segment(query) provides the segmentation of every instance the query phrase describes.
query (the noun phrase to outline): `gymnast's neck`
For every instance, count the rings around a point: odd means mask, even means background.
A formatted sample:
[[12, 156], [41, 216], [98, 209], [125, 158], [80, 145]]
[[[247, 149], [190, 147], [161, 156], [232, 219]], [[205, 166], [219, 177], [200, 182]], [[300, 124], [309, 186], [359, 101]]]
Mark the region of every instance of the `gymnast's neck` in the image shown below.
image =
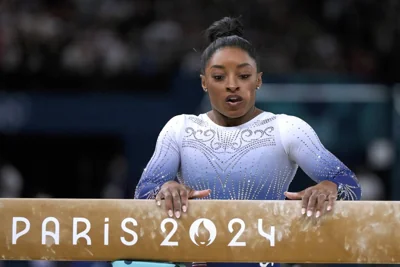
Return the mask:
[[207, 114], [210, 119], [215, 123], [220, 126], [227, 127], [233, 127], [241, 125], [251, 120], [260, 114], [264, 112], [264, 111], [253, 106], [247, 113], [240, 117], [236, 118], [230, 118], [221, 113], [215, 109], [214, 108], [210, 111]]

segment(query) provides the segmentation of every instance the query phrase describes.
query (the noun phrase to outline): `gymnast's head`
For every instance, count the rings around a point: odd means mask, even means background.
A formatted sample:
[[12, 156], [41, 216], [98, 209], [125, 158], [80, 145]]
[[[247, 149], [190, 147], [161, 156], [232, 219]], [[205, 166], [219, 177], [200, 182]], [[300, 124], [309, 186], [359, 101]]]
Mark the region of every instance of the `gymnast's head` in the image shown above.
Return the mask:
[[226, 17], [213, 23], [206, 31], [207, 38], [210, 43], [201, 56], [201, 81], [204, 91], [208, 93], [213, 110], [225, 117], [232, 119], [239, 118], [245, 116], [254, 110], [256, 90], [262, 85], [262, 73], [259, 69], [259, 65], [255, 49], [250, 42], [243, 37], [243, 25], [238, 18]]

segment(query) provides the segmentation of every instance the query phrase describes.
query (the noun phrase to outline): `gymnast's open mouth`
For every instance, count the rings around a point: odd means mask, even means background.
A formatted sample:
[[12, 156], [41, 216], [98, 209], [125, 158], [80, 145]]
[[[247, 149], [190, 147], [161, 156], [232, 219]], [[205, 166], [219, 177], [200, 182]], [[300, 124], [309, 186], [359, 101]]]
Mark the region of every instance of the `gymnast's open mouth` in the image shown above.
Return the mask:
[[227, 104], [232, 105], [236, 105], [240, 104], [243, 100], [243, 98], [241, 96], [237, 95], [230, 95], [225, 98], [227, 99], [225, 99]]

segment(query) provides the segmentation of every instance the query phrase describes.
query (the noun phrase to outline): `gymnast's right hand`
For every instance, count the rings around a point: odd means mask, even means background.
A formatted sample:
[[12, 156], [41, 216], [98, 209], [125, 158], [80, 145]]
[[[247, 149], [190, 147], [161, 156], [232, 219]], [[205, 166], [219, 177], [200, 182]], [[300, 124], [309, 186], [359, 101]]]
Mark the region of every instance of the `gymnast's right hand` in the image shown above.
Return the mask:
[[165, 207], [168, 214], [170, 218], [175, 214], [176, 218], [180, 218], [181, 211], [186, 212], [188, 207], [188, 199], [201, 198], [207, 197], [211, 191], [210, 189], [198, 191], [190, 188], [177, 182], [173, 181], [170, 181], [163, 184], [155, 199], [158, 206], [161, 206], [161, 200], [164, 199], [165, 201]]

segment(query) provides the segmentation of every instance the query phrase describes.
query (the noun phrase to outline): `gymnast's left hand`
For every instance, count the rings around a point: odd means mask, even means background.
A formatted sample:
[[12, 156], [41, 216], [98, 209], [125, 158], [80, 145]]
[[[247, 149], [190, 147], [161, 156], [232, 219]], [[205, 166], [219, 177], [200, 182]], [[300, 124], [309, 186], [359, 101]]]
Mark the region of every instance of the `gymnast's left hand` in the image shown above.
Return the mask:
[[338, 191], [337, 186], [335, 183], [328, 181], [323, 181], [300, 192], [286, 192], [284, 193], [287, 198], [293, 200], [302, 200], [302, 212], [303, 216], [307, 212], [307, 216], [311, 217], [314, 213], [317, 218], [321, 216], [321, 211], [322, 213], [326, 202], [328, 202], [326, 209], [328, 211], [332, 210], [334, 204], [337, 198]]

